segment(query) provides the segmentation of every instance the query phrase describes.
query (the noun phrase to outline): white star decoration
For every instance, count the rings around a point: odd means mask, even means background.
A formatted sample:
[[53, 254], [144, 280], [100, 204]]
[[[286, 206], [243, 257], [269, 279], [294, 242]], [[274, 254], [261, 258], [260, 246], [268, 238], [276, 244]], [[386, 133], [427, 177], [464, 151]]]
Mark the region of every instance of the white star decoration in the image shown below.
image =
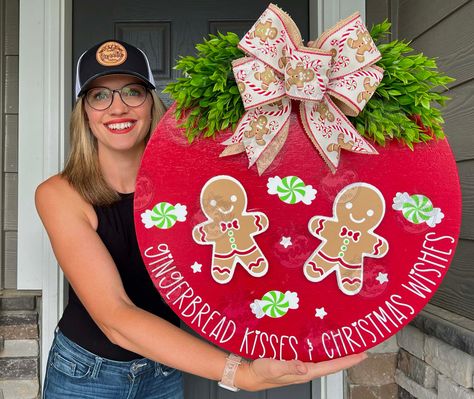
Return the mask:
[[385, 273], [379, 272], [378, 276], [376, 278], [377, 282], [378, 280], [380, 285], [381, 284], [385, 283], [389, 281], [388, 277], [388, 273]]
[[292, 245], [291, 238], [292, 237], [288, 237], [282, 236], [282, 238], [280, 242], [280, 246], [281, 245], [286, 249], [287, 247]]
[[316, 308], [315, 317], [320, 317], [318, 318], [323, 319], [327, 314], [327, 313], [324, 308], [324, 307], [320, 308]]
[[191, 265], [191, 267], [193, 271], [193, 273], [197, 273], [202, 271], [201, 270], [202, 264], [201, 264], [196, 261], [195, 261], [193, 265]]

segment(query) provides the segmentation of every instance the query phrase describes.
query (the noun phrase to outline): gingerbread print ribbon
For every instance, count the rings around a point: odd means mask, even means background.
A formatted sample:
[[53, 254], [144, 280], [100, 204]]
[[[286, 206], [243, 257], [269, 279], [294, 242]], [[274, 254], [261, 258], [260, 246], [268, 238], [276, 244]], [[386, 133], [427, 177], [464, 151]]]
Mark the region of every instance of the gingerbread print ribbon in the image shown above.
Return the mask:
[[363, 154], [377, 154], [376, 149], [360, 135], [344, 114], [355, 117], [363, 108], [383, 78], [383, 70], [374, 65], [381, 56], [358, 13], [352, 15], [321, 35], [311, 48], [303, 46], [300, 33], [293, 20], [277, 6], [271, 4], [239, 43], [239, 48], [249, 55], [233, 62], [234, 75], [246, 110], [233, 135], [223, 143], [226, 147], [221, 156], [246, 152], [251, 166], [256, 163], [259, 174], [264, 172], [283, 146], [288, 134], [292, 100], [300, 100], [300, 113], [304, 128], [314, 145], [333, 172], [337, 169], [341, 149]]

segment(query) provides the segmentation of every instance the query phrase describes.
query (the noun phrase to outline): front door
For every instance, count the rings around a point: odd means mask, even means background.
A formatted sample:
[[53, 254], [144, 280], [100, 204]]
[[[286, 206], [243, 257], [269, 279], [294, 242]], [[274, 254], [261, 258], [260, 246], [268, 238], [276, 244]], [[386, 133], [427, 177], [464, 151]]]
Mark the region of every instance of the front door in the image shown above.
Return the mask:
[[[177, 2], [166, 0], [142, 0], [138, 2], [131, 0], [76, 0], [73, 4], [73, 48], [74, 64], [85, 49], [96, 43], [111, 38], [120, 39], [135, 45], [143, 50], [149, 58], [159, 92], [170, 82], [178, 77], [179, 72], [172, 69], [179, 56], [192, 55], [196, 54], [195, 45], [210, 33], [223, 32], [233, 32], [241, 36], [248, 31], [255, 21], [268, 5], [268, 0], [240, 0], [237, 7], [235, 1], [230, 0], [212, 1], [197, 1], [188, 0]], [[277, 4], [290, 14], [300, 29], [304, 39], [308, 39], [309, 25], [309, 0], [282, 0]], [[166, 95], [160, 94], [166, 103], [171, 103]]]
[[[135, 45], [140, 48], [148, 55], [159, 92], [170, 82], [177, 78], [179, 72], [172, 68], [180, 55], [195, 55], [195, 44], [201, 42], [210, 33], [231, 31], [241, 36], [248, 30], [268, 5], [268, 0], [241, 0], [237, 3], [231, 0], [209, 1], [198, 1], [186, 0], [178, 2], [166, 0], [143, 0], [139, 1], [127, 0], [75, 0], [73, 4], [73, 49], [74, 65], [82, 52], [94, 44], [107, 39], [120, 39]], [[286, 399], [290, 398], [305, 399], [314, 398], [319, 395], [311, 395], [312, 388], [310, 383], [303, 385], [284, 388], [257, 393], [241, 392], [234, 394], [217, 387], [217, 383], [193, 376], [185, 375], [185, 399], [228, 399], [232, 398], [263, 399]], [[278, 5], [292, 16], [301, 31], [304, 40], [308, 40], [309, 26], [309, 0], [279, 0]], [[170, 104], [170, 98], [160, 93], [165, 103]]]

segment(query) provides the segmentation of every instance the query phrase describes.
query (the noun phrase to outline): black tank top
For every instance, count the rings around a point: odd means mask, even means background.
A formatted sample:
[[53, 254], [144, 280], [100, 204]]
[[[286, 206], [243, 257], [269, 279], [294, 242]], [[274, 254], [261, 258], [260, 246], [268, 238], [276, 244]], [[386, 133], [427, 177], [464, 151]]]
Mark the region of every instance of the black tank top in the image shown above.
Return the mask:
[[[122, 194], [120, 200], [109, 206], [94, 206], [98, 220], [97, 232], [112, 256], [120, 275], [126, 292], [131, 300], [135, 305], [160, 317], [167, 320], [175, 325], [179, 326], [179, 319], [166, 304], [160, 296], [147, 272], [141, 257], [136, 238], [133, 217], [133, 194]], [[143, 357], [142, 356], [124, 349], [112, 343], [103, 333], [89, 315], [72, 288], [70, 286], [68, 303], [58, 326], [64, 335], [79, 345], [98, 356], [113, 360], [128, 361]]]

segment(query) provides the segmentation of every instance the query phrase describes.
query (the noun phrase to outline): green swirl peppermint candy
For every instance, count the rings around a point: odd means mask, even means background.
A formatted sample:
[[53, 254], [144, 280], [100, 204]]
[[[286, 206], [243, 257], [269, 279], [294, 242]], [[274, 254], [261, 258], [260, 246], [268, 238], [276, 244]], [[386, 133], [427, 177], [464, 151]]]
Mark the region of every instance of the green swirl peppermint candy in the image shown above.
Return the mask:
[[288, 312], [290, 304], [284, 293], [277, 291], [269, 291], [264, 295], [260, 301], [260, 305], [263, 312], [268, 316], [274, 318], [278, 318], [284, 316]]
[[423, 223], [427, 221], [431, 218], [433, 211], [433, 205], [430, 199], [423, 195], [420, 194], [410, 195], [410, 201], [405, 202], [402, 206], [402, 212], [405, 218], [415, 224]]
[[177, 220], [177, 216], [176, 215], [174, 206], [166, 202], [160, 202], [153, 207], [150, 217], [155, 226], [162, 229], [167, 229], [173, 227]]
[[294, 204], [302, 200], [306, 193], [306, 186], [300, 178], [296, 176], [288, 176], [281, 179], [281, 184], [277, 187], [277, 191], [280, 198], [283, 202], [290, 204]]

